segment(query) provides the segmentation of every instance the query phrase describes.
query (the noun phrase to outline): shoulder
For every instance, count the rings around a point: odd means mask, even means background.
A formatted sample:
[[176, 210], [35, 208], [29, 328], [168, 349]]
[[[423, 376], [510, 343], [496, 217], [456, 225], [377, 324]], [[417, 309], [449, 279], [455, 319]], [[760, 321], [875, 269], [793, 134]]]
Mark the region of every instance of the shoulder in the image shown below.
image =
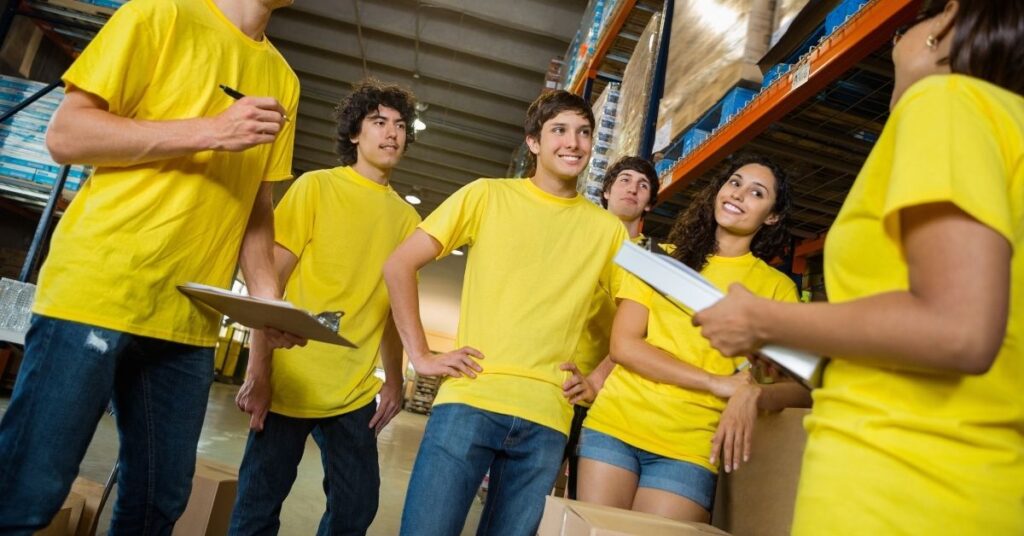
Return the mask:
[[762, 259], [756, 259], [755, 265], [755, 269], [759, 279], [764, 283], [766, 288], [775, 289], [775, 296], [790, 294], [797, 295], [797, 290], [796, 285], [792, 279], [781, 271], [771, 266]]
[[895, 106], [893, 114], [898, 116], [917, 113], [927, 113], [932, 114], [946, 110], [961, 110], [965, 108], [982, 114], [993, 113], [993, 108], [1018, 107], [1024, 105], [1024, 97], [983, 80], [969, 76], [956, 74], [930, 76], [919, 81], [910, 87]]

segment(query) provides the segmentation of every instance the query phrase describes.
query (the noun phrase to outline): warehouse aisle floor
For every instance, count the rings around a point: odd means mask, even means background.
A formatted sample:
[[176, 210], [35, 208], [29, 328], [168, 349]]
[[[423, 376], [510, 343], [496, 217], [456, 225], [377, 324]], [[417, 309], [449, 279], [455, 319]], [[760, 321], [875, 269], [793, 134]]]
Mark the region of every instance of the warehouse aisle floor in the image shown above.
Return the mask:
[[[372, 536], [392, 536], [397, 534], [409, 476], [426, 421], [426, 416], [402, 411], [379, 436], [379, 457], [381, 469], [381, 498], [377, 516], [368, 534]], [[198, 450], [200, 456], [237, 467], [241, 461], [248, 432], [248, 416], [236, 409], [233, 400], [238, 387], [214, 382]], [[309, 438], [296, 482], [289, 497], [284, 504], [281, 516], [281, 536], [302, 536], [315, 534], [325, 503], [321, 482], [323, 474], [318, 449], [313, 440]], [[81, 476], [99, 482], [105, 482], [116, 458], [118, 441], [114, 420], [109, 416], [104, 416], [81, 467]], [[464, 535], [474, 534], [482, 508], [478, 500], [473, 502]], [[101, 519], [99, 534], [104, 534], [109, 523], [110, 504]], [[0, 414], [6, 411], [10, 394], [0, 398]]]

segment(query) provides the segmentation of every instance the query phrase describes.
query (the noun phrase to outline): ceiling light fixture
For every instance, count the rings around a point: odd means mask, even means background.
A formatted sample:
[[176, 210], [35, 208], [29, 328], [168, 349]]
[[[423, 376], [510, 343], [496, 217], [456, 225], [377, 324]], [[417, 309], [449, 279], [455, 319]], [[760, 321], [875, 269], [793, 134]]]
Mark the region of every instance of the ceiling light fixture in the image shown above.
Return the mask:
[[421, 190], [418, 186], [414, 186], [408, 194], [404, 196], [405, 200], [412, 205], [418, 205], [422, 203], [423, 194]]
[[418, 118], [414, 120], [413, 126], [415, 131], [418, 132], [427, 129], [427, 125], [420, 119]]
[[456, 256], [463, 256], [464, 254], [464, 252], [460, 249], [453, 249], [451, 253]]

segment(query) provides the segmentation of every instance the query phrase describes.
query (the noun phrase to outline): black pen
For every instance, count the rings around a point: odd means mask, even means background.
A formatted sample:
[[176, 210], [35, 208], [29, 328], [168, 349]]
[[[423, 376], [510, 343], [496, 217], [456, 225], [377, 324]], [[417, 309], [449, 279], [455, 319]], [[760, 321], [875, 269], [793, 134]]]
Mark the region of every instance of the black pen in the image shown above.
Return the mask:
[[[241, 92], [223, 84], [219, 84], [219, 88], [227, 95], [236, 101], [245, 97]], [[290, 121], [286, 114], [282, 116], [285, 122]]]

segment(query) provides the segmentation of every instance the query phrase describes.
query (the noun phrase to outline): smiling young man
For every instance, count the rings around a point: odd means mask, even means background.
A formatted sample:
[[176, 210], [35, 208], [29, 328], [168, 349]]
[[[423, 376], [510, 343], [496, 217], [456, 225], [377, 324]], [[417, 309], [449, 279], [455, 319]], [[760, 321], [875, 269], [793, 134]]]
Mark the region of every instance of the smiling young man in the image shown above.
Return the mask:
[[[386, 257], [415, 229], [421, 218], [389, 185], [389, 176], [414, 138], [414, 97], [402, 88], [370, 80], [357, 85], [337, 109], [337, 151], [343, 166], [305, 173], [292, 185], [276, 210], [275, 268], [289, 301], [310, 311], [344, 311], [340, 332], [358, 347], [350, 348], [311, 341], [304, 347], [270, 352], [261, 337], [254, 337], [246, 381], [236, 398], [240, 408], [251, 414], [249, 438], [239, 476], [239, 489], [230, 532], [239, 535], [277, 533], [281, 506], [290, 491], [309, 434], [321, 449], [327, 505], [318, 534], [364, 534], [377, 513], [379, 488], [376, 436], [400, 410], [402, 394], [402, 347], [390, 315], [388, 294], [380, 273]], [[379, 353], [385, 372], [383, 387], [374, 374]]]
[[[449, 197], [387, 261], [384, 274], [391, 295], [396, 324], [416, 370], [422, 374], [448, 376], [437, 395], [410, 480], [402, 522], [401, 534], [422, 536], [459, 534], [473, 497], [485, 473], [490, 469], [490, 489], [477, 534], [534, 535], [543, 510], [544, 499], [555, 481], [573, 412], [561, 389], [568, 374], [559, 368], [574, 352], [598, 286], [608, 291], [613, 279], [613, 257], [628, 235], [618, 219], [575, 193], [576, 178], [589, 161], [594, 120], [588, 104], [579, 97], [560, 90], [540, 97], [528, 109], [525, 126], [526, 142], [537, 163], [535, 173], [528, 179], [479, 179]], [[456, 351], [431, 355], [419, 317], [416, 271], [464, 244], [469, 246]]]

